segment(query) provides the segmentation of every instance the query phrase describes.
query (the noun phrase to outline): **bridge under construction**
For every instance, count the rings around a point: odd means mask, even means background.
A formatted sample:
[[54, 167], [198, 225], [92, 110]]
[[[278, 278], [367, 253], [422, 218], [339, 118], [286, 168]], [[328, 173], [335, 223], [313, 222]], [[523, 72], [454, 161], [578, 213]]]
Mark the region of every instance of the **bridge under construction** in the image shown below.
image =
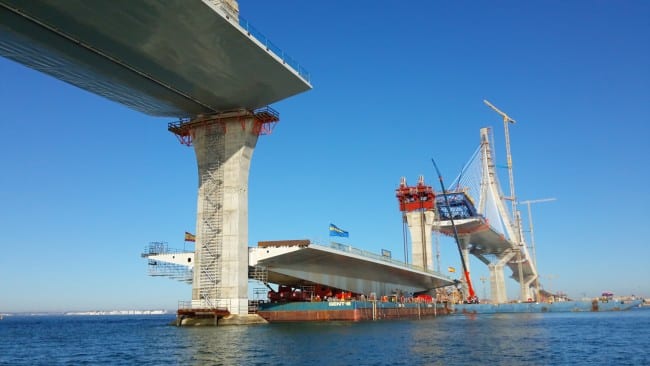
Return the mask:
[[[516, 270], [515, 279], [521, 283], [521, 299], [531, 298], [530, 287], [538, 275], [522, 237], [512, 177], [510, 181], [513, 219], [509, 218], [494, 171], [487, 129], [481, 131], [480, 163], [480, 183], [477, 188], [467, 181], [477, 169], [467, 168], [453, 186], [455, 190], [445, 195], [426, 187], [411, 197], [405, 182], [400, 188], [408, 199], [417, 199], [419, 203], [400, 201], [411, 231], [413, 260], [410, 264], [399, 262], [386, 255], [375, 255], [344, 245], [305, 245], [279, 244], [255, 248], [248, 248], [248, 179], [251, 159], [259, 136], [269, 134], [281, 117], [268, 105], [312, 89], [309, 72], [240, 16], [238, 3], [233, 0], [110, 1], [105, 2], [37, 0], [26, 2], [18, 0], [0, 0], [0, 55], [148, 115], [175, 118], [166, 127], [184, 144], [194, 148], [199, 173], [195, 246], [194, 252], [174, 252], [161, 243], [152, 244], [144, 253], [153, 274], [167, 276], [192, 284], [191, 300], [183, 303], [183, 309], [187, 314], [206, 312], [228, 317], [232, 323], [255, 322], [249, 314], [249, 278], [279, 284], [320, 284], [360, 294], [419, 293], [457, 284], [454, 280], [433, 270], [431, 247], [431, 230], [450, 234], [450, 218], [457, 215], [461, 246], [467, 267], [469, 253], [489, 265], [493, 300], [505, 302], [504, 266]], [[452, 204], [443, 203], [439, 197], [451, 198]], [[512, 121], [503, 114], [506, 127]], [[346, 270], [341, 270], [339, 263], [347, 263]]]
[[[467, 295], [470, 282], [455, 280], [434, 270], [432, 236], [436, 231], [449, 236], [457, 235], [463, 263], [469, 277], [469, 256], [473, 255], [488, 266], [490, 274], [491, 302], [498, 304], [507, 303], [505, 268], [510, 268], [514, 280], [520, 283], [521, 301], [539, 300], [537, 270], [523, 237], [521, 229], [513, 224], [494, 168], [492, 140], [489, 127], [480, 130], [480, 144], [452, 185], [450, 191], [437, 192], [420, 177], [416, 185], [410, 187], [403, 177], [396, 192], [400, 210], [410, 233], [411, 246], [404, 251], [411, 254], [411, 260], [397, 261], [388, 256], [375, 254], [339, 243], [320, 244], [304, 240], [293, 240], [273, 242], [260, 242], [258, 247], [249, 248], [249, 278], [265, 283], [287, 286], [310, 295], [311, 300], [316, 293], [309, 288], [321, 285], [357, 294], [372, 294], [385, 295], [426, 293], [436, 296], [438, 289], [450, 286], [464, 286]], [[149, 259], [150, 275], [164, 275], [181, 279], [191, 279], [192, 265], [188, 264], [194, 253], [174, 253], [164, 250], [150, 250], [144, 255]]]
[[436, 199], [437, 217], [431, 228], [449, 236], [454, 235], [451, 218], [455, 220], [456, 230], [466, 266], [469, 270], [469, 256], [472, 255], [488, 266], [492, 301], [496, 303], [507, 303], [507, 295], [504, 268], [509, 267], [512, 271], [512, 278], [520, 284], [520, 301], [528, 301], [537, 297], [533, 290], [538, 276], [537, 270], [524, 239], [518, 212], [515, 207], [512, 216], [508, 211], [495, 169], [490, 138], [490, 129], [484, 127], [480, 132], [481, 144], [457, 179], [453, 182], [451, 192], [446, 192], [447, 200], [441, 192]]
[[[515, 122], [504, 113], [487, 101], [483, 101], [503, 117], [505, 132], [511, 197], [504, 196], [495, 166], [491, 128], [481, 128], [480, 133], [480, 144], [458, 176], [451, 185], [451, 190], [434, 192], [432, 187], [425, 184], [421, 176], [416, 186], [408, 186], [404, 177], [396, 192], [405, 223], [409, 229], [413, 243], [413, 262], [427, 268], [432, 268], [432, 232], [438, 232], [457, 239], [461, 254], [462, 265], [466, 273], [464, 284], [466, 293], [472, 293], [470, 278], [470, 254], [488, 266], [490, 278], [491, 300], [495, 303], [504, 303], [508, 301], [504, 268], [509, 267], [512, 271], [512, 278], [520, 284], [520, 301], [539, 300], [539, 283], [535, 260], [530, 254], [524, 238], [520, 216], [515, 195], [509, 139], [508, 125]], [[507, 200], [512, 201], [511, 212], [507, 206]]]

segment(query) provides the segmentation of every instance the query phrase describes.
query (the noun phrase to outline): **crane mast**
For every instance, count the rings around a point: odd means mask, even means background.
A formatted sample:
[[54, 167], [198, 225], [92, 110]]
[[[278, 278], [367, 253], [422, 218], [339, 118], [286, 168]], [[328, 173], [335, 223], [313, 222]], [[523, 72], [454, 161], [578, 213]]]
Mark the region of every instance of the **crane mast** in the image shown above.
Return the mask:
[[517, 208], [517, 204], [514, 181], [513, 168], [510, 144], [509, 129], [509, 124], [517, 122], [488, 101], [484, 100], [485, 104], [497, 113], [503, 117], [506, 148], [507, 165], [509, 178], [510, 197], [503, 197], [511, 201], [512, 211], [512, 223], [516, 238], [512, 238], [515, 242], [519, 249], [517, 254], [518, 258], [518, 273], [521, 290], [521, 294], [522, 300], [525, 300], [524, 295], [526, 291], [523, 279], [523, 271], [521, 253], [521, 246], [523, 246], [523, 234], [521, 228], [521, 219], [520, 214]]
[[[533, 221], [532, 217], [531, 204], [536, 203], [540, 203], [554, 201], [557, 199], [555, 198], [543, 198], [545, 199], [527, 200], [518, 203], [521, 204], [526, 204], [528, 209], [529, 229], [530, 230], [531, 246], [533, 254], [532, 258], [534, 267], [537, 269], [536, 252]], [[535, 280], [535, 295], [537, 300], [539, 301], [540, 295], [539, 270], [538, 274]]]
[[[504, 124], [505, 139], [506, 147], [506, 151], [507, 165], [509, 177], [510, 197], [506, 197], [506, 199], [510, 199], [512, 207], [513, 223], [518, 226], [517, 204], [516, 200], [514, 180], [512, 160], [510, 144], [509, 129], [509, 124], [517, 122], [488, 101], [484, 99], [484, 103], [489, 107], [502, 116]], [[516, 229], [517, 235], [521, 236], [521, 234], [517, 228]], [[521, 237], [519, 237], [517, 242], [521, 242]]]

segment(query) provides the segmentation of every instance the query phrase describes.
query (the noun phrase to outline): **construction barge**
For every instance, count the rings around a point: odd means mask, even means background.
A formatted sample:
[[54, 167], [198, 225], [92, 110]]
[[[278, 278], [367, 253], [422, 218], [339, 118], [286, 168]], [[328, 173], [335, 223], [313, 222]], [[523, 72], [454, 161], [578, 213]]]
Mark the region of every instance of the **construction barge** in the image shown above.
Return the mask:
[[474, 314], [531, 313], [586, 312], [624, 311], [641, 305], [643, 300], [612, 301], [595, 300], [591, 301], [570, 301], [547, 303], [517, 303], [495, 304], [463, 304], [424, 302], [407, 302], [361, 301], [357, 300], [345, 301], [311, 302], [264, 303], [259, 305], [257, 314], [269, 322], [339, 321], [362, 321], [400, 319], [418, 319], [457, 314], [469, 315]]
[[385, 251], [380, 255], [368, 252], [340, 243], [321, 245], [304, 240], [260, 242], [257, 248], [250, 248], [249, 256], [253, 271], [264, 275], [259, 282], [276, 284], [278, 288], [270, 286], [265, 300], [257, 304], [257, 314], [269, 322], [286, 321], [326, 321], [331, 320], [354, 321], [430, 317], [446, 312], [442, 303], [434, 303], [434, 299], [428, 292], [432, 289], [454, 285], [454, 280], [440, 273], [407, 264], [393, 259]]
[[461, 304], [429, 302], [409, 302], [361, 301], [357, 300], [345, 301], [311, 302], [264, 303], [259, 305], [257, 314], [269, 322], [339, 321], [359, 321], [401, 319], [419, 319], [446, 315], [461, 314], [469, 315], [474, 314], [531, 313], [586, 312], [597, 312], [620, 311], [628, 310], [642, 305], [643, 299], [613, 301], [605, 301], [596, 299], [592, 301], [569, 301], [546, 303], [467, 304]]
[[[256, 305], [256, 313], [268, 322], [335, 321], [358, 321], [398, 319], [418, 319], [443, 315], [460, 314], [583, 312], [623, 311], [639, 306], [643, 300], [614, 298], [612, 293], [603, 293], [603, 297], [591, 300], [577, 301], [562, 298], [541, 302], [520, 302], [492, 304], [486, 303], [464, 303], [458, 291], [435, 291], [442, 284], [456, 289], [459, 283], [438, 273], [423, 271], [379, 255], [374, 256], [346, 245], [332, 243], [327, 247], [304, 241], [263, 242], [256, 248], [251, 248], [251, 255], [257, 265], [264, 265], [267, 281], [282, 284], [267, 292], [267, 298]], [[349, 279], [353, 279], [356, 284], [365, 278], [373, 279], [362, 286], [366, 291], [351, 292]], [[396, 281], [404, 289], [407, 284], [411, 292], [395, 292]], [[386, 276], [392, 278], [392, 285], [388, 286]], [[349, 290], [341, 290], [345, 282]], [[324, 284], [318, 281], [328, 281], [329, 285]], [[303, 268], [309, 263], [309, 269]]]
[[[460, 282], [438, 272], [423, 269], [391, 258], [387, 253], [376, 254], [339, 243], [317, 244], [307, 240], [285, 240], [287, 241], [260, 242], [257, 247], [249, 247], [249, 278], [270, 285], [264, 292], [257, 292], [264, 297], [249, 301], [249, 315], [235, 317], [225, 308], [198, 308], [189, 302], [180, 302], [175, 325], [205, 325], [250, 324], [271, 322], [338, 321], [366, 321], [398, 319], [420, 319], [453, 314], [535, 313], [556, 312], [595, 312], [628, 310], [641, 304], [643, 300], [631, 299], [622, 300], [610, 297], [586, 301], [553, 301], [486, 304], [488, 303], [463, 304], [463, 297], [458, 290]], [[148, 254], [150, 260], [164, 260], [166, 256], [175, 257], [180, 262], [186, 262], [186, 255], [175, 254]]]
[[595, 299], [590, 301], [574, 301], [550, 302], [529, 302], [515, 303], [493, 304], [456, 304], [450, 307], [452, 314], [484, 314], [507, 313], [545, 313], [568, 312], [596, 312], [619, 311], [628, 310], [641, 305], [643, 300], [639, 299], [629, 300], [609, 301], [605, 301], [601, 299]]
[[269, 303], [260, 304], [257, 314], [269, 322], [314, 321], [361, 321], [391, 319], [418, 319], [448, 314], [444, 304], [439, 304], [420, 302], [402, 303], [375, 301], [361, 301], [357, 300], [347, 301], [340, 301], [309, 302]]

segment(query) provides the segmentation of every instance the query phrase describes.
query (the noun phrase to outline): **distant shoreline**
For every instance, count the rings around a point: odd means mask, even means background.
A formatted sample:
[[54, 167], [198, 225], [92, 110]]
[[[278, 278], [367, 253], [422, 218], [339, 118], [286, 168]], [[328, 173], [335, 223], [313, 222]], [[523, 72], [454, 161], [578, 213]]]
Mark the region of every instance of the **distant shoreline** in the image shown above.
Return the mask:
[[14, 316], [104, 316], [127, 315], [161, 315], [174, 314], [174, 311], [158, 309], [156, 310], [109, 310], [103, 311], [99, 310], [95, 311], [77, 311], [55, 312], [12, 312], [0, 313], [0, 318]]

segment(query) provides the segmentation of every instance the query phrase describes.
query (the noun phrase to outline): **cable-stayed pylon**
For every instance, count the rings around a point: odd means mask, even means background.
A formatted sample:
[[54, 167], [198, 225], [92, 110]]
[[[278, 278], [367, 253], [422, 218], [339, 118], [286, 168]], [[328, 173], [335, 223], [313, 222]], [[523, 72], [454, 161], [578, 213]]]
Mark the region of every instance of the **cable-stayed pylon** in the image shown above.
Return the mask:
[[511, 224], [508, 215], [507, 207], [503, 202], [501, 190], [497, 174], [494, 168], [493, 158], [493, 154], [490, 141], [487, 137], [489, 130], [488, 128], [484, 137], [482, 133], [482, 141], [473, 153], [457, 177], [455, 178], [450, 186], [450, 191], [457, 192], [465, 192], [471, 200], [477, 210], [478, 214], [484, 217], [492, 228], [497, 232], [506, 236], [506, 238], [511, 239], [511, 231], [506, 226]]
[[[437, 215], [433, 228], [447, 235], [451, 235], [451, 220], [455, 221], [458, 228], [458, 238], [466, 261], [470, 253], [489, 267], [492, 302], [502, 303], [507, 301], [504, 271], [505, 265], [512, 269], [512, 278], [521, 283], [521, 300], [525, 301], [531, 298], [531, 285], [537, 277], [537, 271], [523, 240], [519, 235], [516, 220], [508, 209], [507, 197], [503, 194], [496, 169], [491, 131], [488, 127], [480, 130], [481, 142], [450, 187], [450, 191], [446, 194], [438, 192], [436, 197]], [[465, 263], [468, 269], [469, 263]]]

